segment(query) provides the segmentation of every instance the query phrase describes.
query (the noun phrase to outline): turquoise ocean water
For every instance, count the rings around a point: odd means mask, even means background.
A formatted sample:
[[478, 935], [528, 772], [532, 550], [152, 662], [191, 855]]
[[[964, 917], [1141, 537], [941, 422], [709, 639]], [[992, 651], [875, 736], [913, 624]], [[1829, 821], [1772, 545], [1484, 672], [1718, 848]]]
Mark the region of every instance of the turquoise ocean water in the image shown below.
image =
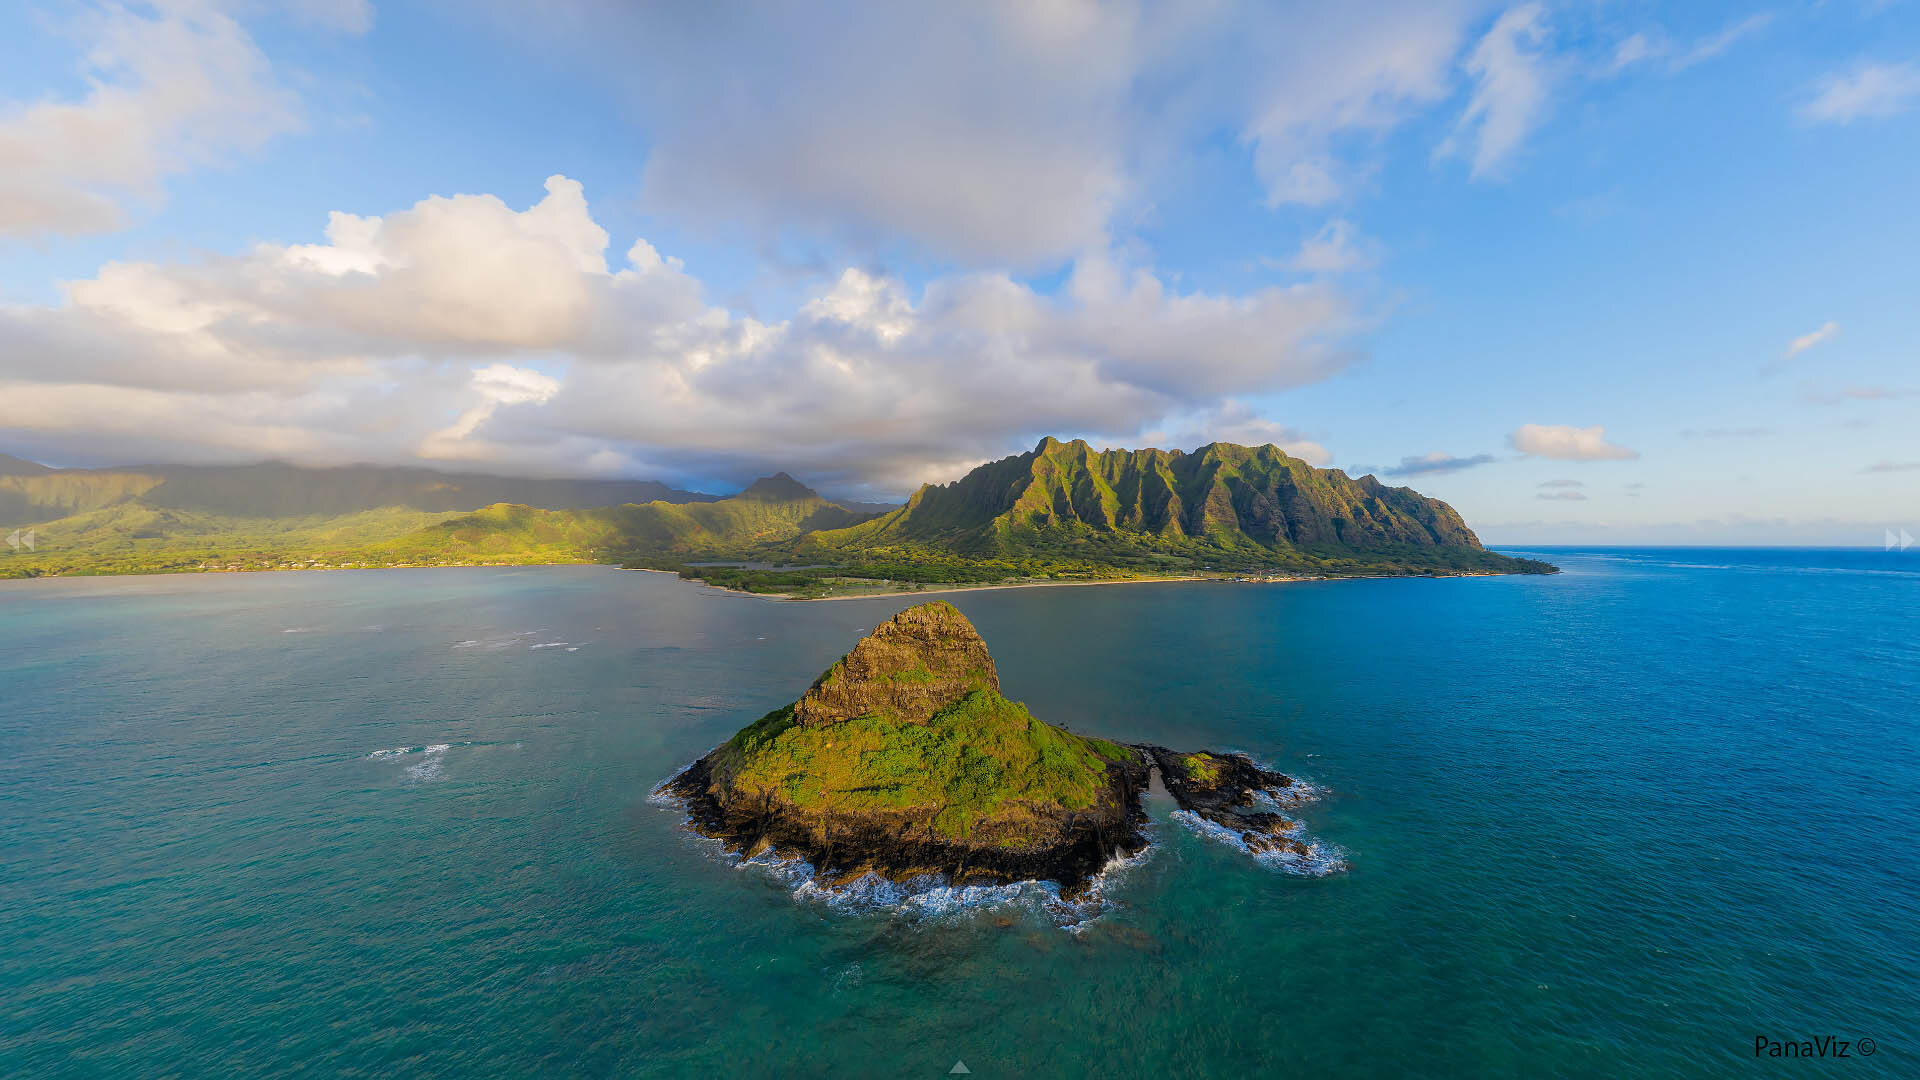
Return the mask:
[[[779, 604], [603, 567], [263, 574], [6, 583], [0, 602], [0, 1077], [944, 1075], [960, 1060], [976, 1075], [1920, 1076], [1920, 551], [1548, 551], [1562, 576], [1276, 585], [1164, 584], [955, 593], [994, 651], [1006, 689], [1045, 719], [1112, 738], [1244, 751], [1329, 790], [1303, 814], [1314, 837], [1345, 854], [1351, 869], [1322, 877], [1284, 873], [1184, 828], [1156, 801], [1153, 854], [1109, 876], [1106, 913], [1069, 931], [1033, 902], [852, 912], [796, 895], [772, 873], [717, 860], [648, 791], [679, 766], [798, 691], [860, 635], [910, 599]], [[1875, 1055], [1822, 1063], [1755, 1060], [1755, 1039], [1806, 1040], [1873, 1039]]]

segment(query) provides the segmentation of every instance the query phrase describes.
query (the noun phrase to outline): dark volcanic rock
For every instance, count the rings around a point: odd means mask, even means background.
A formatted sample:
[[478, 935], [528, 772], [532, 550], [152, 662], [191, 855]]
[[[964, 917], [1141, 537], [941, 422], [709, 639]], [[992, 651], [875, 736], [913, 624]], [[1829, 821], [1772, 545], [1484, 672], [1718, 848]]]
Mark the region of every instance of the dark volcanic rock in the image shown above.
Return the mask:
[[1277, 808], [1288, 799], [1295, 782], [1290, 776], [1262, 769], [1243, 754], [1179, 753], [1162, 747], [1142, 746], [1160, 771], [1168, 792], [1182, 808], [1238, 834], [1252, 852], [1284, 850], [1303, 856], [1310, 853], [1306, 845], [1291, 835], [1300, 831], [1300, 823], [1277, 813]]

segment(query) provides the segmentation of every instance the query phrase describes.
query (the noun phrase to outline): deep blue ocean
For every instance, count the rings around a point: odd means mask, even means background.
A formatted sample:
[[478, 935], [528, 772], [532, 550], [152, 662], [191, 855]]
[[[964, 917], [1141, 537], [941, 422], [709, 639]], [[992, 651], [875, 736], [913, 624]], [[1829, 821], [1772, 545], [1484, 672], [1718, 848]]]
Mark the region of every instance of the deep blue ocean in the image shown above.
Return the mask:
[[[782, 604], [607, 567], [287, 573], [13, 582], [0, 597], [0, 1077], [943, 1076], [960, 1061], [976, 1076], [1920, 1076], [1920, 550], [1545, 550], [1560, 576], [1284, 584], [1173, 583], [952, 593], [992, 647], [1006, 690], [1044, 719], [1115, 739], [1242, 751], [1327, 789], [1303, 814], [1310, 834], [1349, 862], [1338, 874], [1290, 874], [1185, 828], [1155, 799], [1152, 854], [1109, 875], [1106, 912], [1068, 929], [1034, 901], [853, 910], [795, 892], [777, 874], [720, 860], [648, 793], [678, 767], [798, 692], [858, 637], [912, 598]], [[1755, 1043], [1830, 1037], [1852, 1043], [1848, 1061], [1756, 1059]]]

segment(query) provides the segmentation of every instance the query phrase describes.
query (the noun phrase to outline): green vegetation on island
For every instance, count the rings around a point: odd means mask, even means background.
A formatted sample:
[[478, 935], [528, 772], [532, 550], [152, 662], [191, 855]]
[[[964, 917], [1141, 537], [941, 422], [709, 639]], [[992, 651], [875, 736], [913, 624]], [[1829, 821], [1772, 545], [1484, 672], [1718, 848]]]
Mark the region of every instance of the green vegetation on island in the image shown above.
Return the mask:
[[1297, 823], [1256, 808], [1259, 792], [1276, 799], [1294, 782], [1236, 755], [1185, 754], [1084, 736], [1042, 722], [1002, 694], [996, 668], [974, 626], [950, 603], [932, 602], [910, 607], [879, 626], [818, 678], [800, 699], [759, 719], [662, 786], [687, 804], [691, 825], [741, 854], [804, 858], [832, 882], [871, 872], [902, 880], [931, 874], [965, 884], [1048, 878], [1078, 890], [1113, 857], [1146, 845], [1140, 799], [1154, 768], [1162, 769], [1179, 805], [1243, 836], [1250, 850], [1306, 850], [1296, 837]]

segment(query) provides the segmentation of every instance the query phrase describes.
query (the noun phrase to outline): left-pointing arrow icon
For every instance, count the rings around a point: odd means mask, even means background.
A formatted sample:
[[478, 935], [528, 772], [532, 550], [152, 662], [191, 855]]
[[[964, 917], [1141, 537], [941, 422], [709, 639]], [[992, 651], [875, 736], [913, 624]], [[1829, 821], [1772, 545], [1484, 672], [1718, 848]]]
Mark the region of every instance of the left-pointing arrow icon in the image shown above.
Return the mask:
[[7, 537], [7, 542], [13, 550], [18, 551], [22, 545], [21, 532], [16, 529]]

